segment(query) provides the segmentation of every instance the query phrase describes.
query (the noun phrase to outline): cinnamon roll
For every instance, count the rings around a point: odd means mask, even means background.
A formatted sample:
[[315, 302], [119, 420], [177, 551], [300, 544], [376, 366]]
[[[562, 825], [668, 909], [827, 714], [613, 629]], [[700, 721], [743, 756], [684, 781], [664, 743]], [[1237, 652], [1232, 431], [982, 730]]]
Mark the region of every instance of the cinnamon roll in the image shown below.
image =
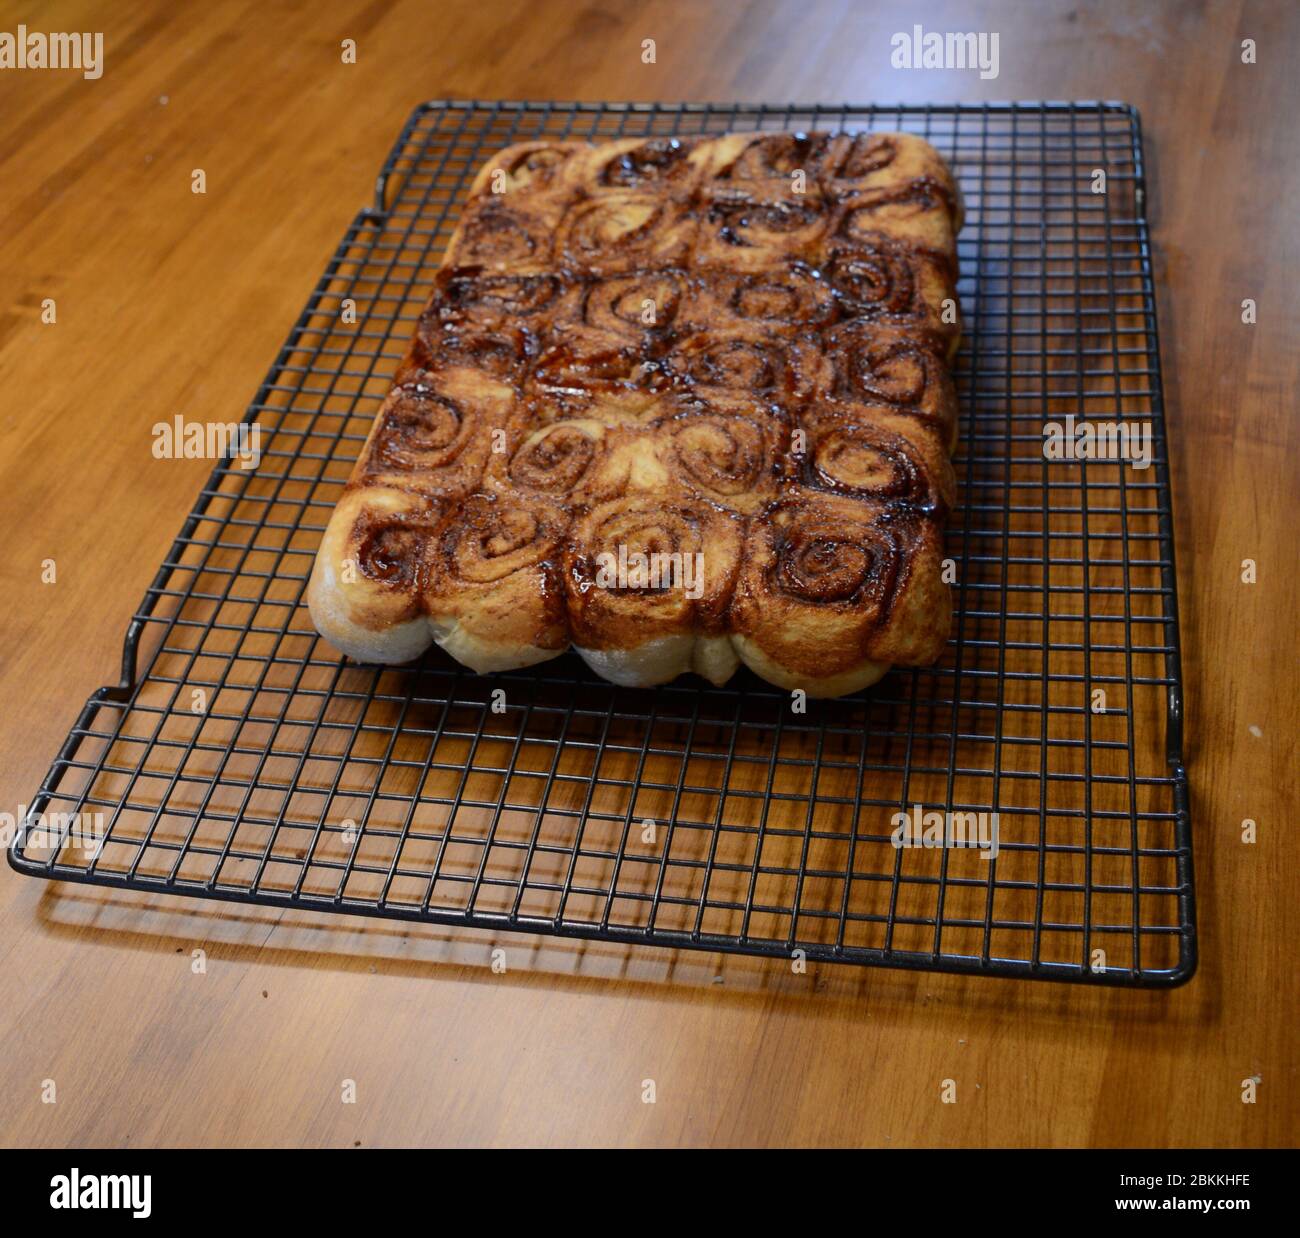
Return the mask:
[[446, 510], [445, 505], [396, 488], [349, 486], [334, 510], [315, 558], [307, 592], [310, 614], [318, 631], [338, 647], [363, 660], [406, 661], [419, 655], [429, 645], [429, 630], [422, 613], [421, 594], [426, 576], [425, 553], [429, 538], [435, 533]]
[[932, 147], [911, 135], [758, 134], [522, 143], [496, 154], [479, 171], [411, 343], [321, 542], [307, 595], [318, 630], [346, 654], [372, 661], [407, 661], [432, 644], [479, 672], [531, 665], [573, 647], [599, 675], [628, 686], [658, 684], [690, 671], [722, 684], [743, 664], [771, 683], [824, 696], [856, 691], [895, 665], [921, 666], [941, 654], [950, 621], [948, 591], [940, 576], [944, 520], [956, 497], [948, 451], [956, 444], [956, 402], [947, 364], [959, 342], [954, 234], [962, 216], [958, 187]]
[[521, 380], [531, 359], [541, 350], [540, 338], [553, 310], [562, 303], [569, 287], [559, 276], [548, 273], [527, 275], [489, 274], [480, 267], [444, 268], [438, 275], [430, 302], [419, 318], [409, 363], [427, 371], [448, 363], [476, 368], [495, 378], [514, 383]]
[[[890, 170], [892, 179], [899, 179], [900, 166], [913, 148], [905, 135], [868, 133], [853, 135], [839, 135], [831, 140], [830, 173], [836, 179], [868, 182], [879, 173]], [[904, 172], [904, 176], [911, 178], [912, 172]]]
[[694, 213], [668, 198], [643, 191], [609, 191], [578, 200], [561, 219], [556, 247], [564, 262], [576, 270], [594, 273], [619, 272], [639, 267], [676, 265], [686, 261], [698, 225]]
[[648, 190], [683, 195], [688, 194], [699, 181], [702, 170], [694, 154], [697, 144], [690, 139], [665, 136], [650, 139], [636, 138], [619, 139], [591, 147], [573, 162], [574, 180], [586, 191], [593, 194], [609, 190]]
[[564, 576], [572, 638], [579, 655], [602, 676], [624, 686], [652, 686], [692, 669], [719, 684], [733, 674], [736, 663], [725, 626], [725, 614], [739, 562], [743, 531], [741, 517], [704, 502], [665, 500], [661, 495], [636, 494], [599, 505], [578, 521], [566, 553]]
[[590, 149], [585, 142], [558, 142], [546, 140], [521, 143], [506, 149], [498, 160], [489, 160], [482, 168], [471, 192], [475, 195], [490, 193], [502, 194], [525, 190], [532, 194], [552, 191], [563, 182], [575, 159]]
[[670, 371], [684, 384], [745, 390], [767, 394], [783, 389], [786, 367], [780, 340], [760, 332], [750, 336], [739, 332], [721, 336], [706, 330], [697, 330], [679, 339], [667, 364]]
[[584, 325], [641, 343], [649, 333], [665, 331], [673, 324], [685, 287], [684, 274], [668, 268], [606, 276], [592, 281], [583, 288], [581, 316]]
[[553, 318], [533, 371], [537, 380], [548, 387], [576, 389], [602, 381], [655, 387], [661, 383], [656, 340], [674, 319], [681, 293], [681, 276], [671, 270], [594, 277], [575, 286], [568, 299], [569, 314]]
[[955, 388], [943, 356], [943, 341], [936, 337], [883, 323], [856, 320], [837, 328], [826, 336], [826, 353], [833, 374], [831, 392], [839, 399], [862, 403], [895, 405], [934, 425], [950, 450], [955, 446], [957, 429]]
[[435, 282], [435, 289], [429, 306], [421, 317], [421, 323], [435, 323], [447, 329], [498, 333], [522, 326], [535, 334], [549, 318], [549, 313], [559, 305], [569, 286], [559, 274], [549, 272], [535, 274], [487, 273], [480, 267], [457, 268], [443, 268]]
[[460, 266], [479, 265], [490, 271], [511, 272], [546, 270], [551, 258], [551, 230], [544, 217], [518, 205], [519, 194], [512, 198], [504, 196], [487, 198], [482, 209], [462, 220], [449, 248], [448, 261]]
[[938, 522], [857, 498], [799, 489], [749, 528], [742, 565], [730, 609], [734, 648], [742, 661], [762, 677], [785, 688], [801, 689], [811, 696], [838, 696], [873, 684], [896, 662], [931, 662], [941, 653], [950, 622], [950, 604], [938, 570], [943, 545]]
[[714, 191], [707, 199], [695, 253], [696, 262], [738, 270], [763, 270], [792, 258], [815, 260], [820, 252], [820, 243], [830, 223], [827, 206], [815, 184], [798, 193], [783, 182], [765, 184], [763, 189], [751, 189], [748, 185]]
[[796, 172], [803, 172], [814, 181], [823, 175], [828, 154], [833, 150], [836, 139], [825, 133], [768, 133], [748, 135], [734, 135], [720, 140], [716, 145], [713, 173], [719, 180], [734, 182], [791, 178]]
[[835, 373], [815, 332], [782, 335], [759, 326], [732, 323], [726, 331], [692, 330], [678, 335], [662, 364], [677, 386], [709, 395], [729, 391], [749, 392], [794, 407], [831, 385]]
[[927, 333], [942, 339], [950, 359], [961, 336], [955, 289], [949, 272], [922, 251], [894, 242], [884, 242], [869, 246], [835, 245], [823, 273], [835, 294], [843, 317], [871, 322], [880, 321]]
[[946, 268], [952, 277], [956, 277], [956, 249], [949, 201], [935, 181], [923, 178], [903, 184], [884, 186], [850, 194], [838, 200], [829, 225], [830, 232], [846, 246], [858, 248], [898, 242], [921, 249]]
[[514, 402], [514, 391], [483, 370], [465, 366], [450, 366], [440, 371], [413, 371], [385, 400], [354, 477], [366, 484], [414, 490], [427, 497], [451, 498], [467, 493], [477, 484], [487, 461], [493, 429], [505, 427]]
[[868, 191], [894, 188], [923, 181], [942, 199], [949, 213], [953, 235], [962, 227], [964, 211], [959, 188], [943, 160], [928, 142], [914, 135], [895, 133], [838, 135], [829, 143], [824, 162], [824, 188], [837, 198]]
[[571, 518], [562, 505], [536, 494], [485, 493], [470, 496], [430, 542], [423, 599], [434, 641], [459, 662], [481, 673], [532, 665], [557, 656], [568, 647], [569, 634], [560, 573], [561, 546]]
[[677, 316], [681, 329], [730, 333], [759, 329], [778, 335], [810, 332], [831, 324], [840, 312], [835, 292], [820, 271], [800, 261], [777, 263], [764, 270], [741, 275], [711, 270], [708, 275], [691, 278]]
[[788, 445], [789, 431], [778, 409], [749, 397], [718, 395], [710, 399], [693, 396], [681, 402], [682, 412], [660, 424], [657, 432], [668, 474], [675, 485], [692, 494], [732, 510], [753, 514], [777, 496], [781, 457]]
[[502, 442], [502, 450], [491, 455], [485, 479], [485, 487], [499, 493], [535, 494], [569, 505], [587, 505], [623, 494], [633, 479], [636, 456], [635, 446], [645, 435], [645, 430], [619, 422], [615, 416], [558, 417], [526, 410]]
[[536, 336], [524, 328], [513, 326], [494, 332], [474, 328], [460, 329], [439, 323], [426, 314], [421, 318], [412, 352], [412, 362], [416, 368], [428, 371], [440, 365], [449, 364], [473, 368], [499, 381], [513, 383], [521, 380], [531, 359], [540, 351], [540, 342]]
[[946, 517], [955, 500], [955, 480], [944, 442], [934, 430], [897, 411], [865, 405], [826, 405], [803, 422], [792, 456], [797, 477], [806, 488], [867, 499], [941, 520]]
[[602, 453], [606, 427], [594, 420], [560, 420], [531, 430], [518, 445], [504, 466], [504, 471], [511, 484], [522, 491], [539, 492], [557, 496], [572, 494], [594, 470]]

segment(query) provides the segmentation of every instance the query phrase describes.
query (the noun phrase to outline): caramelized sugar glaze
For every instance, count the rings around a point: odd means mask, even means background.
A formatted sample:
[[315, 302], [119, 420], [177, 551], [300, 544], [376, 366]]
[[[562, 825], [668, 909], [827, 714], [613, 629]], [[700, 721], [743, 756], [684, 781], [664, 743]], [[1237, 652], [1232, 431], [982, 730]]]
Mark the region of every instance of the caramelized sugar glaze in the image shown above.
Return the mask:
[[[367, 660], [407, 661], [434, 640], [477, 671], [528, 665], [576, 646], [598, 671], [621, 683], [653, 683], [692, 668], [721, 683], [743, 661], [772, 682], [830, 696], [873, 682], [890, 664], [921, 665], [937, 657], [949, 632], [950, 598], [941, 578], [942, 526], [954, 496], [955, 395], [947, 366], [960, 338], [954, 287], [961, 204], [948, 168], [928, 144], [909, 135], [750, 134], [713, 139], [521, 144], [499, 153], [479, 173], [416, 333], [322, 542], [308, 596], [318, 629], [346, 652]], [[700, 570], [669, 581], [609, 580], [601, 569], [620, 556], [653, 555]]]

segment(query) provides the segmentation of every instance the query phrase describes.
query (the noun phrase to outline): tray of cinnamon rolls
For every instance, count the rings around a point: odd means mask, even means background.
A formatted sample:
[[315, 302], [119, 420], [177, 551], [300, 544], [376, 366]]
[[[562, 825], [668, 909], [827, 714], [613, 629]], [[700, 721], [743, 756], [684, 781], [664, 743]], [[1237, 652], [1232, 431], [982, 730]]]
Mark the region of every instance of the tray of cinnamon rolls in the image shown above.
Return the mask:
[[951, 172], [928, 142], [908, 134], [762, 133], [715, 137], [529, 142], [499, 150], [478, 170], [413, 338], [320, 542], [307, 594], [315, 627], [337, 650], [364, 662], [412, 662], [434, 644], [473, 672], [490, 673], [535, 665], [573, 648], [597, 674], [621, 686], [654, 686], [691, 673], [720, 686], [743, 666], [775, 686], [829, 698], [865, 689], [893, 666], [925, 666], [941, 655], [951, 627], [951, 593], [943, 578], [944, 525], [955, 494], [956, 399], [948, 367], [960, 339], [955, 238], [962, 222], [962, 202]]

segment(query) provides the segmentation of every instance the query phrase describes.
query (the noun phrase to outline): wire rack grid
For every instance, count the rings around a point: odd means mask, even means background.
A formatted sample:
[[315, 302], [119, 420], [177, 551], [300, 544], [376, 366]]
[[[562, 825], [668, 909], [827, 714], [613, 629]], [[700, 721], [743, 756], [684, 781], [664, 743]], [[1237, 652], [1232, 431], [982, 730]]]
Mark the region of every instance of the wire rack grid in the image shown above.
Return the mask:
[[[1130, 106], [1100, 102], [878, 107], [440, 102], [415, 109], [382, 169], [373, 205], [358, 213], [246, 414], [261, 427], [262, 459], [252, 470], [225, 459], [215, 469], [129, 625], [120, 683], [95, 692], [74, 724], [8, 853], [15, 869], [39, 877], [217, 899], [660, 946], [912, 968], [1146, 986], [1179, 984], [1195, 970], [1194, 900], [1168, 469], [1139, 122]], [[523, 138], [707, 133], [758, 129], [904, 130], [924, 135], [947, 157], [965, 193], [967, 222], [959, 243], [965, 339], [956, 366], [963, 421], [957, 465], [961, 496], [948, 536], [957, 594], [954, 639], [935, 668], [893, 673], [872, 691], [792, 712], [790, 697], [743, 672], [721, 690], [690, 678], [652, 691], [622, 690], [594, 677], [573, 654], [530, 671], [477, 678], [435, 651], [410, 669], [348, 664], [315, 635], [302, 598], [316, 544], [417, 320], [470, 178], [491, 151]], [[1068, 415], [1150, 428], [1152, 463], [1046, 458], [1043, 424]], [[999, 851], [892, 846], [895, 813], [915, 810], [996, 815]]]

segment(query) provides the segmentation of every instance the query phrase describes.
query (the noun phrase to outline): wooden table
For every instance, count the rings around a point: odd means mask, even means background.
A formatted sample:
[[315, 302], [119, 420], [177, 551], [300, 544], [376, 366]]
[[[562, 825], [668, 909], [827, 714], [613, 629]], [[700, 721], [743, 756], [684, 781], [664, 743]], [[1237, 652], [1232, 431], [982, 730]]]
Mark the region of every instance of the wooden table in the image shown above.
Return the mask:
[[[1300, 315], [1296, 217], [1299, 24], [1289, 3], [1123, 4], [940, 6], [748, 3], [412, 1], [390, 5], [237, 3], [41, 6], [39, 17], [9, 8], [0, 29], [104, 29], [106, 69], [99, 81], [64, 72], [1, 72], [0, 521], [12, 549], [0, 561], [5, 603], [0, 650], [0, 810], [28, 801], [87, 694], [115, 677], [124, 626], [210, 467], [198, 460], [159, 464], [146, 449], [149, 425], [184, 409], [228, 419], [244, 407], [412, 104], [427, 97], [849, 100], [1124, 99], [1140, 107], [1145, 124], [1172, 455], [1201, 938], [1200, 974], [1177, 992], [1130, 992], [828, 967], [801, 976], [765, 961], [717, 958], [540, 939], [520, 940], [505, 976], [492, 973], [484, 935], [163, 899], [3, 877], [0, 1134], [6, 1144], [408, 1144], [1294, 1145], [1297, 1135], [1295, 915], [1296, 561], [1296, 323]], [[888, 39], [917, 19], [933, 30], [1000, 30], [1000, 76], [891, 70]], [[958, 1104], [939, 1103], [942, 1079], [958, 1081]], [[207, 170], [207, 195], [190, 193], [192, 168]], [[1258, 563], [1258, 584], [1239, 582], [1244, 558]], [[1241, 64], [1243, 38], [1256, 40], [1258, 64]], [[1258, 821], [1258, 842], [1240, 842], [1242, 819]], [[357, 40], [357, 64], [341, 63], [342, 39]], [[657, 63], [642, 63], [641, 39], [657, 39]], [[43, 299], [56, 299], [57, 324], [41, 323]], [[1258, 323], [1242, 324], [1244, 298], [1258, 302]], [[339, 1103], [345, 1079], [356, 1080], [357, 1103]], [[53, 558], [58, 583], [42, 584], [42, 561]], [[657, 1081], [657, 1103], [641, 1103], [646, 1078]], [[1247, 1078], [1259, 1080], [1255, 1104], [1241, 1101]]]

